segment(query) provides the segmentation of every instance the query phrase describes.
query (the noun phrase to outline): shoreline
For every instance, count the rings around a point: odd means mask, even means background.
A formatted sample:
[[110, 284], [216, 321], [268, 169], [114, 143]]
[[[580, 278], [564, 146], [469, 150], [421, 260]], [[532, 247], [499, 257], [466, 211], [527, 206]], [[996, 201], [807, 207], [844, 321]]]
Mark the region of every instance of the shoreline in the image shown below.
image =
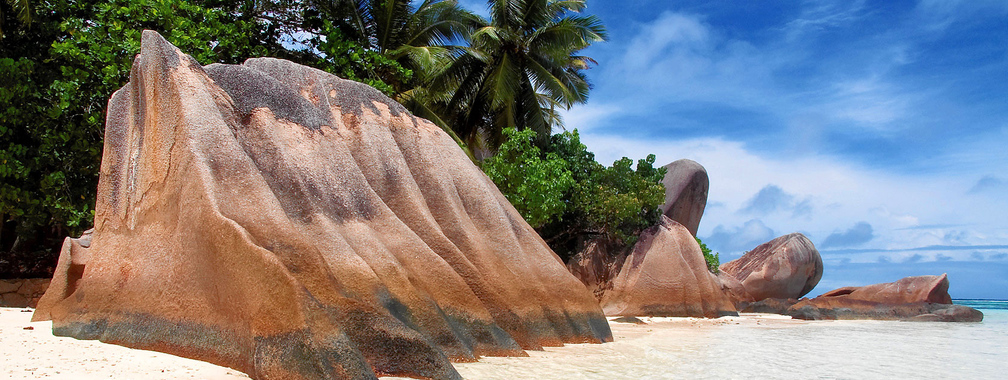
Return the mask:
[[[776, 314], [742, 313], [738, 316], [713, 319], [670, 317], [640, 317], [644, 324], [609, 321], [615, 341], [603, 344], [572, 344], [528, 352], [529, 357], [483, 357], [478, 362], [452, 364], [465, 379], [499, 379], [534, 378], [545, 379], [720, 378], [867, 377], [919, 377], [923, 374], [940, 377], [997, 377], [1001, 363], [1008, 359], [1008, 310], [989, 322], [954, 324], [945, 323], [856, 320], [806, 321]], [[52, 336], [50, 321], [30, 323], [31, 313], [19, 308], [0, 308], [0, 376], [21, 379], [53, 378], [60, 379], [203, 379], [220, 380], [249, 379], [247, 375], [237, 370], [157, 352], [133, 349], [105, 343]]]

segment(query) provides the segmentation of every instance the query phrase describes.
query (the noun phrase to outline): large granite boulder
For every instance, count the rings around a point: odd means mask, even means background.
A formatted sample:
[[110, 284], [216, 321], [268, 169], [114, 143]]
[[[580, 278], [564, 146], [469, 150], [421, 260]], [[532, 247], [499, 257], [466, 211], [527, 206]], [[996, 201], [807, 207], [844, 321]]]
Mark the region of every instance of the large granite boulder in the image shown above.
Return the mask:
[[643, 231], [630, 254], [626, 256], [616, 276], [612, 281], [612, 288], [602, 295], [601, 304], [606, 315], [638, 316], [718, 317], [737, 314], [732, 302], [722, 289], [721, 282], [708, 270], [700, 248], [694, 238], [685, 227], [663, 215], [661, 222]]
[[664, 166], [667, 171], [662, 181], [665, 188], [665, 203], [661, 206], [663, 214], [686, 227], [692, 236], [696, 236], [698, 227], [706, 206], [709, 187], [709, 179], [705, 168], [698, 163], [688, 159], [680, 159]]
[[845, 299], [860, 300], [888, 304], [914, 303], [918, 302], [952, 304], [951, 296], [948, 292], [950, 285], [946, 274], [939, 276], [932, 275], [907, 277], [894, 282], [877, 284], [859, 287], [844, 287], [827, 292], [816, 298], [829, 299], [837, 299], [841, 297]]
[[816, 298], [801, 300], [789, 308], [786, 313], [798, 319], [869, 319], [958, 322], [978, 322], [984, 317], [980, 311], [962, 305], [953, 305], [948, 291], [949, 283], [946, 274], [939, 276], [917, 276], [904, 278], [895, 282], [878, 284], [860, 287], [845, 287], [825, 293]]
[[823, 265], [821, 257], [811, 241], [801, 233], [792, 233], [772, 240], [757, 247], [740, 258], [721, 265], [720, 270], [740, 281], [749, 298], [736, 300], [748, 302], [757, 301], [769, 298], [796, 299], [808, 293], [817, 285], [823, 274]]
[[283, 60], [265, 58], [251, 59], [240, 65], [212, 65], [204, 67], [153, 32], [144, 31], [141, 54], [135, 59], [129, 83], [110, 98], [93, 236], [89, 247], [71, 238], [64, 247], [53, 282], [33, 319], [53, 319], [53, 334], [166, 352], [235, 368], [257, 379], [373, 378], [385, 374], [442, 379], [460, 377], [449, 361], [470, 361], [482, 355], [525, 355], [524, 350], [575, 342], [602, 342], [612, 340], [607, 323], [597, 302], [450, 137], [431, 122], [417, 118], [373, 88]]

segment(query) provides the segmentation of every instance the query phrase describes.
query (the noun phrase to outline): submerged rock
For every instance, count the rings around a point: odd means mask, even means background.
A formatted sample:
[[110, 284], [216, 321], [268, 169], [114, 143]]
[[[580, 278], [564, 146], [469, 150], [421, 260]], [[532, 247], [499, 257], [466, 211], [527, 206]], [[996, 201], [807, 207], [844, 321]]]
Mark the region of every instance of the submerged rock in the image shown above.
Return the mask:
[[786, 313], [794, 318], [805, 319], [868, 319], [957, 322], [980, 322], [983, 317], [982, 312], [965, 306], [953, 305], [948, 291], [949, 283], [946, 274], [939, 276], [917, 276], [904, 278], [895, 282], [878, 284], [861, 287], [845, 287], [831, 291], [812, 299], [803, 300], [790, 307]]
[[612, 289], [605, 292], [601, 298], [601, 304], [606, 315], [637, 316], [717, 317], [737, 314], [732, 302], [722, 290], [721, 282], [708, 270], [699, 245], [685, 227], [663, 215], [659, 224], [649, 228], [642, 233], [632, 251], [625, 259], [617, 275], [612, 281]]
[[449, 360], [474, 360], [482, 355], [524, 355], [524, 350], [573, 342], [602, 342], [612, 340], [608, 325], [596, 301], [449, 136], [432, 123], [417, 118], [373, 88], [283, 60], [266, 58], [250, 59], [243, 64], [202, 66], [152, 31], [144, 31], [141, 54], [135, 59], [129, 83], [110, 98], [93, 236], [89, 247], [74, 238], [65, 243], [53, 282], [33, 320], [52, 319], [54, 334], [160, 351], [236, 368], [258, 379], [372, 378], [385, 374], [443, 379], [459, 377]]
[[811, 241], [801, 233], [794, 233], [776, 238], [753, 249], [740, 258], [721, 265], [720, 270], [740, 281], [749, 299], [736, 300], [751, 302], [769, 298], [796, 299], [808, 293], [817, 285], [823, 274], [823, 265], [821, 257]]
[[709, 187], [709, 179], [705, 168], [697, 162], [687, 159], [680, 159], [664, 166], [667, 170], [662, 182], [665, 188], [665, 202], [661, 207], [664, 215], [681, 224], [689, 231], [691, 235], [696, 236], [698, 227], [706, 206]]

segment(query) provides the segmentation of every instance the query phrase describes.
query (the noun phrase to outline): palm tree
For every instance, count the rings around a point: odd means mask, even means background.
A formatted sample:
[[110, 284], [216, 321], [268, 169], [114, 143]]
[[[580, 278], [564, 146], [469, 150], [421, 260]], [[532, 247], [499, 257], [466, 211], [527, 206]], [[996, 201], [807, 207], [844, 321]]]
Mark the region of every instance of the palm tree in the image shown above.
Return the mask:
[[375, 51], [398, 61], [406, 67], [422, 74], [444, 65], [452, 58], [453, 44], [466, 40], [473, 30], [480, 25], [480, 17], [458, 6], [457, 0], [426, 0], [414, 8], [412, 0], [315, 0], [316, 6], [346, 37], [363, 47]]
[[431, 105], [444, 102], [444, 94], [429, 91], [426, 86], [435, 80], [434, 76], [462, 54], [458, 43], [465, 44], [473, 31], [486, 23], [480, 17], [460, 7], [456, 0], [425, 0], [415, 7], [413, 0], [314, 0], [316, 8], [336, 26], [344, 36], [365, 48], [373, 50], [395, 60], [413, 72], [413, 79], [407, 83], [398, 83], [396, 99], [416, 115], [432, 121], [446, 132], [473, 158], [471, 152]]
[[[32, 7], [29, 0], [7, 0], [6, 2], [10, 5], [11, 9], [15, 14], [18, 21], [25, 26], [29, 26], [33, 19]], [[5, 17], [3, 7], [0, 5], [0, 39], [4, 36], [3, 26]]]
[[471, 35], [470, 46], [428, 86], [428, 108], [437, 109], [443, 121], [471, 145], [482, 146], [484, 151], [491, 151], [501, 143], [503, 128], [535, 129], [540, 144], [546, 144], [554, 128], [563, 126], [558, 111], [586, 101], [590, 87], [583, 72], [593, 60], [576, 54], [590, 44], [607, 39], [606, 30], [598, 17], [580, 15], [586, 6], [585, 0], [489, 0], [491, 20]]

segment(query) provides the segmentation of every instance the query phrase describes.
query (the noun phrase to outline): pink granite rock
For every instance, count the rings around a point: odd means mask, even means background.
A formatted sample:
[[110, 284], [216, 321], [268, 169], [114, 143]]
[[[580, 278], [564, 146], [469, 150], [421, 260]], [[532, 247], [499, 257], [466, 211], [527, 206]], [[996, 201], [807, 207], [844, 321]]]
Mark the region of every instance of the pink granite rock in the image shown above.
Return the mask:
[[769, 298], [794, 299], [800, 298], [812, 290], [822, 277], [823, 265], [821, 257], [811, 241], [799, 232], [776, 238], [753, 249], [740, 258], [721, 265], [720, 270], [740, 281], [749, 298], [740, 301], [757, 301]]
[[644, 231], [631, 252], [625, 259], [617, 275], [612, 281], [612, 289], [603, 294], [601, 304], [606, 315], [635, 316], [657, 316], [714, 317], [737, 314], [732, 302], [722, 289], [721, 282], [708, 270], [700, 248], [694, 238], [685, 227], [663, 215], [661, 222]]
[[662, 182], [666, 190], [665, 202], [662, 206], [663, 214], [686, 227], [690, 234], [695, 236], [706, 205], [709, 186], [709, 179], [705, 168], [697, 162], [687, 159], [681, 159], [665, 165], [666, 173]]
[[816, 298], [802, 300], [790, 307], [786, 313], [800, 319], [890, 319], [921, 321], [974, 322], [982, 321], [983, 315], [980, 311], [964, 306], [952, 304], [947, 275], [937, 276], [921, 276], [907, 277], [895, 282], [877, 284], [860, 287], [844, 287], [823, 294]]
[[253, 58], [240, 65], [203, 66], [152, 31], [146, 31], [128, 83], [110, 98], [93, 236], [88, 247], [83, 239], [67, 239], [52, 284], [34, 317], [52, 320], [55, 334], [171, 353], [235, 368], [257, 379], [373, 378], [382, 374], [439, 379], [460, 378], [449, 361], [470, 361], [484, 355], [526, 355], [523, 350], [570, 343], [611, 341], [610, 330], [597, 302], [450, 137], [433, 123], [417, 118], [373, 88], [281, 59]]

